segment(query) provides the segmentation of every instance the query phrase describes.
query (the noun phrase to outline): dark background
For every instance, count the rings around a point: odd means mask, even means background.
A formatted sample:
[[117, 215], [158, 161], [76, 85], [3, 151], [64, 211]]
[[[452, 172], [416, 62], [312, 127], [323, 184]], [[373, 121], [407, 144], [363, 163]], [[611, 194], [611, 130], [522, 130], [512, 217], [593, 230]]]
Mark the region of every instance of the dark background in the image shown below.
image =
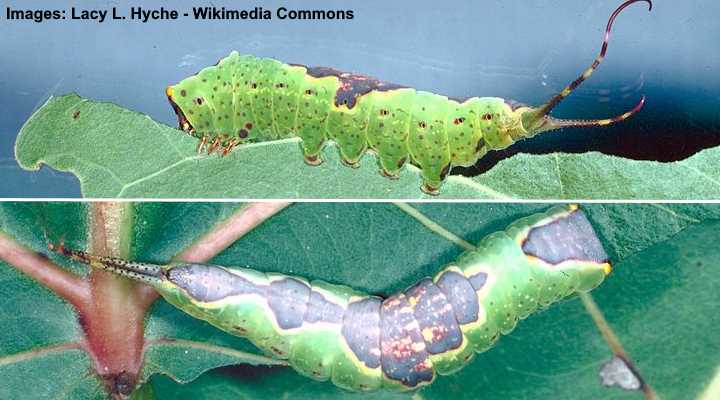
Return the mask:
[[[5, 20], [5, 8], [118, 8], [129, 13], [130, 6], [157, 7], [169, 2], [135, 1], [2, 1], [0, 28], [0, 197], [72, 197], [81, 195], [76, 177], [44, 168], [38, 172], [23, 172], [14, 161], [13, 147], [17, 133], [26, 119], [51, 95], [74, 91], [93, 100], [110, 101], [141, 112], [171, 126], [177, 122], [164, 96], [164, 88], [227, 55], [232, 50], [279, 59], [285, 62], [328, 66], [367, 74], [385, 80], [455, 97], [498, 96], [532, 104], [542, 103], [584, 70], [598, 53], [607, 17], [622, 1], [496, 0], [469, 1], [209, 1], [171, 2], [174, 9], [190, 12], [192, 6], [211, 6], [250, 9], [258, 5], [273, 11], [278, 8], [354, 9], [355, 19], [342, 21], [195, 21], [189, 18], [173, 21], [82, 22], [69, 20], [40, 23]], [[619, 126], [593, 129], [573, 129], [537, 137], [486, 157], [474, 168], [453, 172], [473, 175], [492, 166], [497, 160], [517, 152], [583, 152], [593, 150], [634, 158], [671, 161], [685, 158], [704, 148], [720, 144], [720, 54], [717, 50], [720, 28], [715, 18], [720, 12], [720, 4], [711, 0], [679, 1], [657, 0], [650, 14], [645, 3], [634, 4], [617, 19], [606, 59], [594, 76], [555, 110], [554, 116], [570, 118], [602, 118], [618, 114], [633, 106], [644, 92], [648, 104], [640, 114]]]

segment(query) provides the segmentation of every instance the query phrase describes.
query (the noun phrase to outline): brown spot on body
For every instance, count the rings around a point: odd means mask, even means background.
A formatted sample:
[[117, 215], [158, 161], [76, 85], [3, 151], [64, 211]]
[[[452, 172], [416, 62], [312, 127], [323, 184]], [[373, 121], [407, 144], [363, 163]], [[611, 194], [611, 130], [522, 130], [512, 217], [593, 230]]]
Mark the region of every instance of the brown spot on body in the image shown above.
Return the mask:
[[238, 132], [238, 137], [242, 139], [243, 139], [247, 138], [249, 133], [248, 131], [244, 129], [240, 129]]
[[398, 168], [400, 168], [406, 163], [407, 159], [407, 157], [402, 157], [404, 158], [399, 159], [397, 164]]
[[440, 179], [443, 180], [444, 180], [450, 171], [450, 164], [446, 164], [442, 169], [440, 173]]

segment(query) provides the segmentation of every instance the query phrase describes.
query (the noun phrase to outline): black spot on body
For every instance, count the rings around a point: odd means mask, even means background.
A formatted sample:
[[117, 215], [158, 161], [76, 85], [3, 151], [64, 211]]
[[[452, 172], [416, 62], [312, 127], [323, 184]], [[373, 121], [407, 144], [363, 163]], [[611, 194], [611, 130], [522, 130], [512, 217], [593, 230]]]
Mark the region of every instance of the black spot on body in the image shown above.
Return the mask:
[[269, 307], [275, 315], [278, 326], [282, 329], [288, 329], [297, 328], [302, 325], [304, 316], [306, 311], [310, 293], [310, 288], [304, 283], [293, 278], [288, 277], [271, 282], [267, 292], [267, 298]]
[[484, 138], [480, 138], [477, 143], [476, 148], [476, 152], [479, 152], [485, 147], [486, 143], [486, 142]]
[[445, 271], [440, 276], [435, 284], [439, 287], [451, 304], [457, 320], [461, 324], [465, 324], [473, 322], [478, 319], [479, 305], [475, 290], [468, 279], [463, 275], [454, 271]]
[[249, 133], [248, 132], [248, 131], [244, 129], [240, 129], [238, 132], [238, 137], [242, 139], [247, 138]]
[[255, 284], [218, 266], [198, 264], [183, 264], [171, 269], [167, 273], [167, 279], [182, 289], [197, 301], [206, 302], [211, 302], [220, 300], [233, 295], [254, 294], [265, 296], [266, 287], [255, 285]]
[[380, 308], [382, 300], [376, 297], [367, 297], [360, 300], [349, 303], [346, 310], [341, 331], [345, 341], [358, 359], [362, 362], [369, 368], [375, 368], [379, 367], [381, 362], [380, 349]]
[[72, 115], [72, 118], [76, 120], [80, 117], [80, 110], [75, 110]]
[[427, 352], [431, 354], [438, 354], [459, 347], [462, 343], [463, 335], [457, 323], [453, 310], [446, 297], [430, 279], [426, 278], [405, 291], [406, 297], [415, 299], [414, 316], [425, 341]]
[[522, 248], [525, 253], [541, 259], [546, 262], [555, 265], [567, 260], [579, 260], [600, 263], [608, 262], [608, 257], [593, 228], [584, 213], [579, 209], [574, 211], [567, 216], [556, 220], [546, 225], [532, 228], [523, 244]]

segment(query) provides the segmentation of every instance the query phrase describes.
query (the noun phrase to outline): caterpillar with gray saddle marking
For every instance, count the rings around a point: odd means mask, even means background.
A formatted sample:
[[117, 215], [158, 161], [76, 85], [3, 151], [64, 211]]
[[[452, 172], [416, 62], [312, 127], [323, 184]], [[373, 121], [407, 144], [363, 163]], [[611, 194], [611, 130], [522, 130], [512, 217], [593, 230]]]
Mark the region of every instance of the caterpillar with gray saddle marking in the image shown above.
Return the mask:
[[558, 207], [518, 220], [502, 231], [486, 236], [474, 250], [465, 252], [431, 279], [426, 277], [404, 291], [383, 299], [343, 286], [275, 273], [263, 273], [250, 269], [178, 262], [166, 265], [156, 265], [90, 255], [84, 252], [51, 246], [54, 250], [83, 263], [143, 282], [153, 287], [172, 305], [231, 334], [246, 337], [259, 348], [289, 362], [299, 373], [318, 380], [331, 380], [336, 386], [355, 391], [367, 391], [379, 389], [412, 390], [429, 384], [439, 375], [451, 374], [470, 362], [475, 354], [491, 349], [501, 334], [510, 333], [518, 321], [534, 311], [579, 291], [587, 291], [599, 285], [611, 270], [607, 255], [586, 216], [577, 206]]
[[640, 110], [644, 103], [644, 95], [635, 107], [621, 115], [609, 119], [589, 120], [564, 120], [551, 117], [549, 113], [557, 104], [592, 74], [604, 58], [614, 18], [627, 6], [638, 1], [646, 1], [652, 9], [651, 0], [628, 0], [617, 8], [608, 21], [601, 51], [590, 67], [566, 88], [540, 107], [530, 107], [520, 103], [495, 97], [473, 97], [463, 101], [380, 81], [374, 78], [323, 67], [310, 67], [239, 54], [233, 51], [228, 57], [173, 86], [166, 88], [167, 96], [178, 117], [180, 129], [199, 139], [198, 153], [207, 147], [209, 155], [216, 150], [223, 156], [239, 144], [265, 141], [296, 136], [302, 138], [301, 147], [307, 165], [321, 164], [321, 152], [326, 141], [333, 140], [338, 147], [343, 164], [355, 167], [368, 149], [377, 153], [381, 175], [395, 179], [407, 160], [420, 168], [423, 182], [422, 189], [429, 194], [436, 194], [452, 166], [471, 166], [489, 150], [503, 149], [517, 141], [540, 133], [565, 127], [602, 126], [625, 120]]

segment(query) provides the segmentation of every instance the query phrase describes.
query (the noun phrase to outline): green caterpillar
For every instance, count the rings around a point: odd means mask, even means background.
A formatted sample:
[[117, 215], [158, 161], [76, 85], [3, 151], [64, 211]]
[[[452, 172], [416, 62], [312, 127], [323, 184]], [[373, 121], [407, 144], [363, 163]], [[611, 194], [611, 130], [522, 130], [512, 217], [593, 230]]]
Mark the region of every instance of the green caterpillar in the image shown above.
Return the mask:
[[640, 110], [644, 103], [644, 96], [634, 108], [614, 118], [595, 120], [562, 120], [549, 116], [549, 112], [581, 83], [591, 75], [605, 56], [613, 20], [624, 8], [637, 1], [646, 1], [652, 9], [651, 0], [628, 0], [616, 9], [608, 21], [601, 51], [591, 66], [578, 78], [544, 105], [536, 108], [495, 97], [473, 97], [463, 101], [380, 81], [374, 78], [321, 67], [307, 67], [233, 52], [214, 66], [206, 68], [166, 90], [167, 96], [178, 117], [180, 129], [200, 139], [198, 151], [208, 148], [208, 155], [218, 149], [223, 156], [239, 144], [299, 136], [302, 140], [301, 147], [306, 163], [316, 166], [322, 162], [320, 155], [326, 140], [333, 140], [338, 147], [343, 164], [355, 167], [368, 148], [377, 152], [381, 175], [395, 179], [407, 160], [420, 168], [423, 181], [422, 190], [430, 194], [436, 194], [452, 166], [471, 166], [489, 150], [503, 149], [517, 141], [540, 133], [565, 127], [609, 125], [626, 119]]
[[586, 216], [577, 206], [557, 206], [545, 212], [518, 220], [502, 231], [489, 235], [478, 244], [477, 250], [465, 252], [431, 279], [425, 278], [404, 291], [383, 299], [343, 286], [275, 273], [264, 273], [249, 269], [177, 262], [167, 265], [157, 265], [91, 255], [59, 246], [50, 248], [76, 260], [153, 286], [170, 304], [231, 334], [246, 337], [259, 348], [289, 362], [299, 373], [318, 380], [331, 380], [336, 386], [355, 391], [368, 391], [382, 388], [394, 390], [413, 390], [431, 383], [437, 375], [451, 374], [470, 362], [475, 354], [489, 350], [502, 334], [510, 333], [518, 321], [538, 309], [580, 291], [587, 291], [599, 285], [611, 270], [607, 255]]

